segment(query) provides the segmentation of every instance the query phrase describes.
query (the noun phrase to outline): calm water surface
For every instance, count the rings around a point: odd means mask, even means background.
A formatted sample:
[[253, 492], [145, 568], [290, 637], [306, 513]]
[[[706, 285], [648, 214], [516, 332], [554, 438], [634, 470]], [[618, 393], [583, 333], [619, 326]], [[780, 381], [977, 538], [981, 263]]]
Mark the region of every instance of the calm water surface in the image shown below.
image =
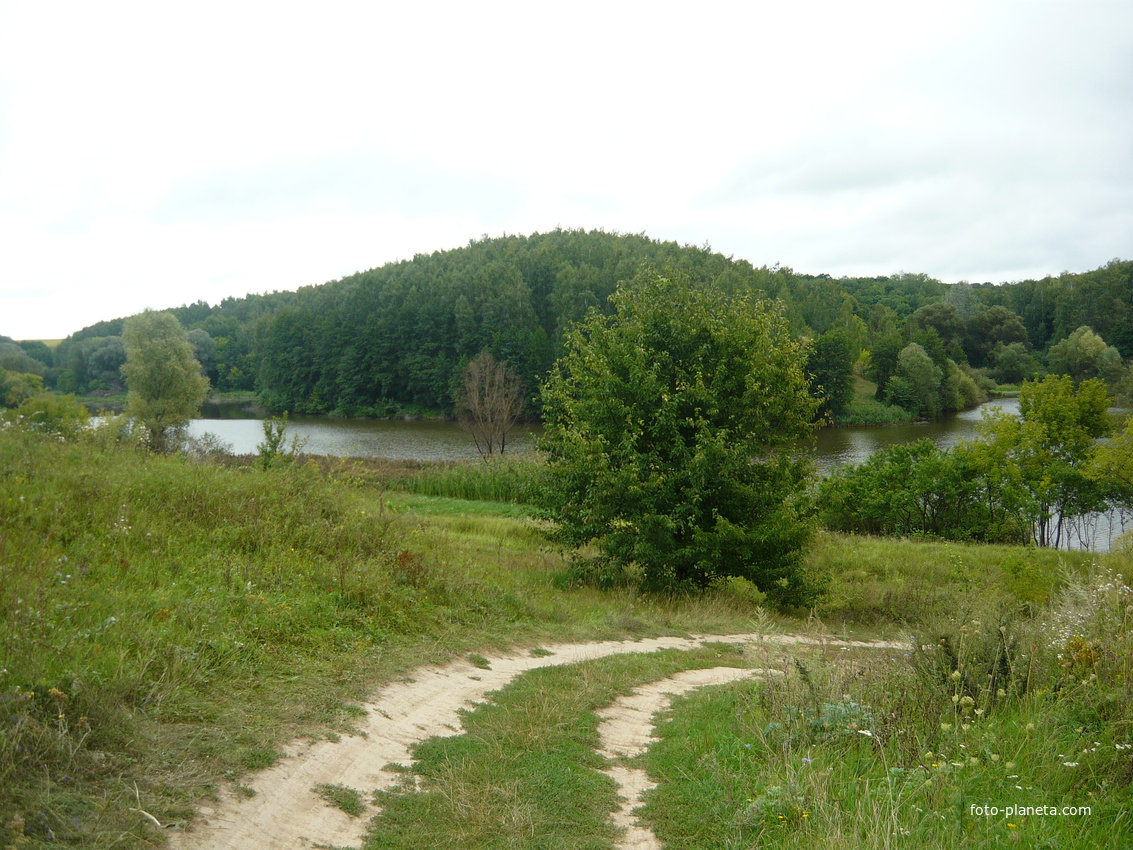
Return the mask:
[[[381, 457], [399, 460], [451, 460], [476, 459], [478, 455], [469, 435], [455, 422], [432, 420], [401, 421], [393, 420], [335, 419], [322, 417], [297, 417], [289, 420], [289, 433], [307, 440], [305, 451], [312, 454], [365, 457]], [[1017, 398], [988, 402], [980, 408], [958, 414], [936, 422], [878, 427], [845, 427], [824, 429], [818, 432], [811, 450], [820, 474], [826, 474], [846, 463], [860, 463], [880, 449], [928, 438], [944, 449], [973, 436], [983, 410], [1000, 409], [1017, 411]], [[261, 418], [250, 407], [237, 405], [208, 405], [204, 410], [205, 417], [191, 423], [190, 432], [194, 437], [210, 432], [232, 446], [236, 454], [254, 454], [263, 438]], [[509, 440], [509, 451], [520, 453], [533, 450], [534, 438], [542, 431], [539, 425], [521, 425], [514, 429]]]
[[975, 409], [951, 415], [938, 421], [874, 427], [840, 427], [823, 429], [816, 434], [813, 458], [820, 474], [826, 475], [845, 464], [863, 462], [876, 452], [893, 446], [928, 439], [940, 448], [950, 448], [963, 441], [975, 439], [977, 426], [985, 413], [1000, 410], [1012, 413], [1018, 413], [1018, 398], [1005, 398], [988, 402]]
[[[479, 458], [472, 439], [457, 423], [437, 420], [375, 420], [314, 417], [289, 418], [287, 434], [307, 440], [303, 450], [310, 454], [350, 457], [379, 457], [398, 460], [458, 460]], [[255, 454], [264, 437], [261, 417], [244, 407], [209, 405], [203, 411], [208, 418], [193, 420], [188, 429], [192, 436], [212, 433], [231, 446], [235, 454]], [[533, 450], [533, 435], [540, 430], [537, 426], [517, 425], [509, 435], [507, 450], [519, 453]]]

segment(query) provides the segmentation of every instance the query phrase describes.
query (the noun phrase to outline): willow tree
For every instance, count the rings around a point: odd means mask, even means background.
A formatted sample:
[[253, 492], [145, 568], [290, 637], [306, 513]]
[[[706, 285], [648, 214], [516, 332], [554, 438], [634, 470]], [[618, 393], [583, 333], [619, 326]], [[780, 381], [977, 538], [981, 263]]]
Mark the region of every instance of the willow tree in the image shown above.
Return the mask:
[[805, 493], [812, 469], [796, 450], [796, 441], [809, 433], [817, 403], [808, 396], [805, 346], [791, 338], [786, 320], [764, 301], [727, 295], [680, 275], [645, 272], [611, 296], [614, 314], [607, 318], [594, 312], [566, 335], [566, 350], [543, 388], [545, 431], [540, 447], [548, 454], [548, 474], [540, 496], [545, 515], [554, 522], [554, 537], [569, 547], [595, 546], [604, 562], [639, 569], [648, 588], [706, 587], [719, 577], [736, 576], [748, 579], [778, 604], [810, 602], [816, 592], [803, 570], [802, 553], [812, 529]]
[[128, 387], [126, 414], [146, 429], [148, 442], [153, 449], [163, 451], [173, 446], [176, 435], [198, 414], [209, 388], [209, 382], [202, 372], [184, 328], [172, 314], [147, 311], [127, 319], [122, 336], [126, 349], [126, 361], [121, 370]]

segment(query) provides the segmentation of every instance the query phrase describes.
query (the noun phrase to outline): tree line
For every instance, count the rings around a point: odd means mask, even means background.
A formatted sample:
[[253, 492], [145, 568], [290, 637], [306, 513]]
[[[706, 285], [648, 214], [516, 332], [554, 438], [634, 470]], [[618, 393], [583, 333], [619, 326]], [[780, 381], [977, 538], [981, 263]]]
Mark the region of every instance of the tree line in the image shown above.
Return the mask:
[[[228, 298], [213, 306], [201, 302], [170, 309], [186, 329], [203, 372], [214, 389], [257, 392], [270, 409], [319, 414], [386, 416], [412, 411], [452, 414], [459, 404], [465, 366], [484, 352], [506, 365], [524, 388], [524, 414], [539, 415], [538, 388], [563, 352], [567, 330], [592, 310], [611, 315], [610, 294], [645, 267], [672, 269], [712, 283], [730, 297], [759, 297], [779, 302], [794, 337], [807, 342], [811, 394], [822, 401], [817, 416], [837, 421], [852, 413], [855, 375], [875, 383], [877, 405], [926, 417], [976, 404], [995, 382], [1015, 384], [1050, 371], [1102, 376], [1119, 396], [1129, 384], [1123, 359], [1133, 356], [1133, 262], [1115, 261], [1091, 272], [1006, 284], [945, 284], [918, 273], [859, 279], [804, 275], [784, 267], [760, 267], [698, 247], [603, 231], [557, 230], [548, 233], [472, 240], [466, 247], [416, 257], [301, 290]], [[39, 375], [47, 386], [63, 392], [112, 394], [123, 390], [123, 318], [84, 327], [52, 350], [32, 343], [0, 343], [0, 370]]]

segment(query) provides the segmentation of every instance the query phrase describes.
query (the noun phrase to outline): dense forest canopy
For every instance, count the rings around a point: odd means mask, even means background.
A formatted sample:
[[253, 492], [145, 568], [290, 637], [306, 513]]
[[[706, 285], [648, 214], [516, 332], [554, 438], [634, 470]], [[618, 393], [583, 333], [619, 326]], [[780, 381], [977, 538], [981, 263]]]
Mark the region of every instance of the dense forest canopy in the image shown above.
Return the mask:
[[[1015, 383], [1042, 370], [1046, 352], [1086, 325], [1123, 358], [1133, 357], [1133, 262], [1115, 260], [1096, 270], [1006, 284], [946, 284], [922, 274], [840, 279], [800, 274], [783, 267], [760, 267], [698, 247], [603, 231], [557, 230], [548, 233], [483, 238], [458, 249], [434, 252], [295, 291], [227, 298], [215, 305], [199, 302], [170, 310], [188, 330], [201, 365], [216, 389], [257, 391], [270, 408], [300, 412], [383, 416], [410, 410], [451, 412], [463, 365], [485, 350], [508, 365], [523, 382], [530, 399], [562, 349], [565, 330], [593, 309], [609, 312], [608, 296], [645, 266], [674, 269], [699, 279], [712, 280], [726, 292], [779, 299], [795, 334], [814, 343], [817, 394], [844, 399], [844, 383], [855, 369], [878, 384], [878, 398], [894, 403], [923, 406], [925, 415], [964, 404], [963, 376], [978, 382], [981, 374]], [[42, 372], [47, 383], [62, 391], [114, 391], [121, 388], [123, 318], [84, 327], [51, 351], [5, 343], [6, 362]], [[939, 383], [926, 398], [917, 380]]]

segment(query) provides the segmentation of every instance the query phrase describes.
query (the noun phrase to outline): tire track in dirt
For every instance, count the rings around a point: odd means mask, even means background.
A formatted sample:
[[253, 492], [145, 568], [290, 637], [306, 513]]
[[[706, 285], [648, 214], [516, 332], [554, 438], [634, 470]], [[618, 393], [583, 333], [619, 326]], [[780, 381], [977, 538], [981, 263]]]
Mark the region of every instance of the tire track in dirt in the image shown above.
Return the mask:
[[[787, 646], [793, 645], [898, 648], [904, 645], [895, 643], [827, 640], [797, 636], [753, 634], [703, 635], [546, 646], [549, 656], [514, 653], [488, 658], [490, 669], [482, 669], [461, 658], [445, 665], [417, 668], [408, 679], [385, 686], [364, 706], [365, 716], [356, 724], [360, 735], [290, 746], [277, 764], [250, 778], [256, 795], [248, 798], [226, 789], [215, 804], [204, 805], [187, 830], [169, 834], [174, 850], [288, 850], [319, 845], [358, 846], [363, 838], [368, 818], [353, 818], [328, 804], [312, 790], [319, 784], [336, 784], [369, 791], [394, 787], [404, 776], [383, 769], [387, 764], [411, 765], [411, 746], [430, 737], [461, 734], [459, 711], [484, 700], [488, 693], [504, 688], [515, 676], [541, 667], [571, 664], [618, 654], [655, 652], [664, 649], [691, 650], [709, 643], [760, 643]], [[647, 738], [652, 730], [652, 712], [641, 717]]]
[[[783, 674], [781, 670], [753, 668], [718, 667], [683, 671], [668, 678], [649, 683], [616, 700], [608, 707], [597, 713], [601, 721], [598, 731], [601, 742], [600, 754], [611, 760], [634, 757], [645, 752], [656, 739], [653, 735], [655, 714], [668, 707], [673, 697], [704, 686], [724, 684], [745, 679], [760, 679]], [[602, 771], [619, 784], [623, 800], [621, 809], [612, 815], [613, 823], [627, 830], [616, 846], [621, 850], [661, 850], [662, 845], [651, 830], [639, 824], [632, 811], [642, 803], [645, 792], [656, 787], [644, 769], [615, 764]]]

